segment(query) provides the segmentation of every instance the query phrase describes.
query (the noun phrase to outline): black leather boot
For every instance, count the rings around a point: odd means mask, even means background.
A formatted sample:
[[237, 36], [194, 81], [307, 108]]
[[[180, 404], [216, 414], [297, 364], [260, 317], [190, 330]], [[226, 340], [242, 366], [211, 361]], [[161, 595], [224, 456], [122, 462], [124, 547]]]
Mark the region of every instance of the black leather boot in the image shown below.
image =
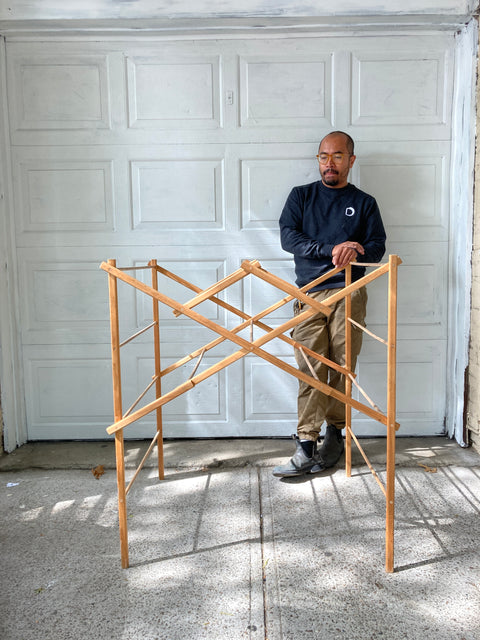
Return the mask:
[[303, 447], [297, 435], [291, 435], [295, 442], [296, 448], [295, 452], [291, 459], [286, 464], [275, 467], [273, 471], [273, 475], [279, 477], [292, 477], [302, 475], [310, 472], [313, 466], [314, 466], [318, 463], [315, 459], [316, 451], [316, 443], [312, 442], [312, 446], [307, 448], [311, 450], [311, 456], [306, 452], [307, 447]]
[[344, 442], [341, 429], [339, 429], [333, 425], [327, 425], [326, 432], [323, 442], [318, 451], [319, 456], [325, 469], [333, 466], [337, 463], [344, 451]]

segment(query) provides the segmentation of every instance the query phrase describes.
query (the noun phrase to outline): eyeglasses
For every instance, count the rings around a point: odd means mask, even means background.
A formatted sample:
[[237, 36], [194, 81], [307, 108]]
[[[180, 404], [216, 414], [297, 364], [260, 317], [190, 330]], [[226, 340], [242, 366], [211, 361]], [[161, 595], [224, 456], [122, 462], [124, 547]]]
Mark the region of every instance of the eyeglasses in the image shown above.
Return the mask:
[[323, 165], [328, 163], [330, 159], [336, 164], [341, 164], [345, 156], [351, 157], [351, 154], [346, 154], [346, 153], [339, 152], [337, 153], [329, 154], [325, 153], [321, 153], [315, 156], [321, 165]]

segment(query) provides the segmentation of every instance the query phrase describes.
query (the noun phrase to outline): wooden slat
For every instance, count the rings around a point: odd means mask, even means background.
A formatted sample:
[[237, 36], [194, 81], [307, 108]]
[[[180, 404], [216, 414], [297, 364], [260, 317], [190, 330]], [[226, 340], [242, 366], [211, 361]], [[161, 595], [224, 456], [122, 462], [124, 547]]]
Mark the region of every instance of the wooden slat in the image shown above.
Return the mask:
[[328, 316], [332, 313], [332, 310], [326, 305], [310, 297], [293, 285], [261, 268], [259, 263], [245, 261], [241, 264], [243, 269], [283, 291], [295, 297], [307, 305]]
[[[345, 297], [345, 366], [351, 372], [351, 326], [348, 320], [350, 318], [352, 306], [351, 301], [351, 293]], [[346, 428], [345, 443], [345, 468], [347, 477], [351, 477], [351, 435], [352, 413], [350, 404], [345, 404], [345, 424]], [[345, 395], [350, 398], [352, 394], [352, 384], [349, 373], [345, 379]], [[345, 286], [348, 287], [351, 283], [351, 266], [350, 264], [345, 267]]]
[[394, 569], [394, 524], [395, 502], [395, 449], [396, 385], [396, 352], [397, 330], [397, 272], [400, 261], [397, 256], [391, 255], [389, 259], [388, 319], [388, 345], [387, 368], [387, 459], [386, 482], [386, 556], [385, 563], [387, 572], [391, 573]]
[[[226, 288], [246, 277], [249, 274], [242, 268], [241, 268], [206, 289], [201, 291], [197, 296], [186, 302], [183, 306], [190, 309], [198, 305], [202, 302], [205, 301]], [[174, 311], [174, 315], [180, 315], [179, 311]], [[253, 261], [254, 263], [259, 261]]]
[[[111, 273], [108, 280], [109, 286], [109, 296], [111, 343], [112, 369], [114, 419], [116, 423], [122, 416], [121, 362], [120, 357], [119, 324], [117, 278]], [[124, 444], [123, 432], [116, 432], [115, 437], [116, 471], [119, 520], [120, 547], [122, 568], [128, 568], [129, 564], [128, 535], [128, 529], [126, 505], [125, 473]], [[116, 265], [116, 261], [112, 259], [108, 263], [110, 267], [114, 269]]]
[[[154, 352], [156, 392], [156, 398], [162, 397], [161, 366], [160, 339], [160, 324], [159, 303], [157, 299], [152, 298], [154, 326]], [[157, 434], [156, 438], [157, 444], [157, 456], [158, 476], [160, 480], [164, 479], [164, 459], [163, 436], [163, 411], [162, 407], [158, 407], [156, 411], [156, 422]], [[152, 270], [152, 288], [158, 292], [158, 269], [157, 261], [153, 259], [148, 263]]]

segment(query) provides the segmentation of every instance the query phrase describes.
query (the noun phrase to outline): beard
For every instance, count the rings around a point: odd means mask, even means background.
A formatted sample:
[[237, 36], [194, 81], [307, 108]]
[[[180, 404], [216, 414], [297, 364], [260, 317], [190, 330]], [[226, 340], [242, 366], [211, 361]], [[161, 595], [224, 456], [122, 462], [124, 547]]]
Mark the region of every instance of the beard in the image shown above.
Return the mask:
[[329, 171], [331, 172], [325, 172], [322, 176], [324, 183], [329, 186], [336, 186], [339, 182], [339, 173], [335, 171], [333, 172]]

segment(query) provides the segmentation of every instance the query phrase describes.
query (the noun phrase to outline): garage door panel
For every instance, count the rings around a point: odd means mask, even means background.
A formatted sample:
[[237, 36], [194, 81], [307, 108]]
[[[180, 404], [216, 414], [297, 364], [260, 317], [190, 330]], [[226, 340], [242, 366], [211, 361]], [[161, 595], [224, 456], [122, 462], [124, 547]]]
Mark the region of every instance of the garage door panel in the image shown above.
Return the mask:
[[[297, 380], [282, 370], [267, 362], [249, 357], [245, 359], [244, 366], [245, 393], [244, 410], [244, 417], [246, 428], [254, 430], [255, 435], [289, 435], [295, 431], [297, 422], [296, 411], [296, 398], [298, 387]], [[297, 367], [292, 356], [283, 359], [291, 366]]]
[[263, 157], [255, 159], [241, 159], [242, 229], [248, 230], [265, 229], [278, 230], [278, 219], [292, 185], [309, 183], [319, 179], [318, 166], [315, 160], [316, 149], [305, 157], [299, 156], [283, 144], [281, 149], [272, 148], [272, 157], [268, 158]]
[[10, 95], [11, 101], [10, 115], [13, 125], [13, 129], [19, 131], [45, 129], [110, 129], [111, 110], [109, 101], [107, 56], [89, 53], [61, 56], [50, 54], [38, 54], [34, 56], [25, 56], [17, 49], [17, 55], [10, 55], [9, 80], [14, 89]]
[[[226, 399], [226, 374], [225, 370], [208, 378], [200, 385], [175, 399], [164, 408], [164, 416], [167, 424], [173, 424], [177, 422], [192, 421], [207, 423], [212, 420], [216, 422], [227, 420]], [[162, 379], [162, 392], [167, 393], [188, 380], [190, 376], [203, 373], [217, 362], [217, 358], [205, 355], [195, 372], [197, 360], [190, 361], [166, 376]], [[133, 400], [143, 391], [151, 380], [154, 369], [154, 359], [147, 357], [136, 357], [137, 378], [138, 382], [137, 393]], [[162, 368], [167, 368], [176, 361], [165, 357], [162, 361]], [[145, 396], [145, 401], [153, 401], [154, 395], [153, 391]]]
[[240, 91], [241, 127], [280, 127], [285, 126], [330, 127], [332, 123], [331, 115], [332, 93], [332, 57], [330, 53], [319, 54], [311, 53], [309, 57], [305, 54], [297, 56], [295, 60], [281, 55], [269, 53], [252, 56], [240, 56]]
[[100, 345], [94, 348], [73, 346], [67, 348], [60, 346], [30, 346], [24, 349], [24, 364], [26, 395], [26, 410], [28, 419], [30, 439], [52, 439], [104, 438], [107, 434], [105, 430], [112, 420], [112, 393], [110, 352], [108, 346]]
[[412, 139], [449, 139], [451, 123], [451, 106], [453, 79], [453, 40], [446, 34], [441, 46], [437, 37], [423, 36], [415, 42], [411, 39], [407, 44], [403, 38], [390, 42], [381, 51], [379, 39], [371, 49], [365, 39], [363, 49], [356, 49], [351, 53], [352, 81], [351, 124], [358, 129], [360, 138], [363, 130], [367, 136], [376, 130], [376, 138], [391, 137], [393, 126], [396, 135], [408, 139], [408, 131], [417, 130]]
[[85, 158], [84, 161], [73, 162], [69, 159], [57, 160], [41, 158], [33, 161], [20, 161], [15, 168], [15, 195], [18, 203], [19, 217], [18, 233], [39, 232], [45, 233], [77, 231], [84, 232], [112, 232], [115, 226], [114, 217], [114, 195], [113, 191], [114, 173], [112, 161], [97, 161]]
[[[21, 298], [22, 335], [25, 344], [84, 343], [101, 343], [109, 340], [108, 284], [104, 272], [99, 269], [101, 259], [92, 257], [89, 261], [78, 256], [58, 255], [56, 260], [52, 260], [52, 253], [48, 250], [21, 251], [20, 277], [23, 294]], [[131, 313], [133, 296], [127, 294], [120, 302], [122, 315], [127, 321]]]
[[[368, 193], [374, 194], [380, 208], [390, 241], [418, 241], [419, 234], [429, 240], [447, 241], [449, 236], [449, 177], [450, 159], [449, 144], [435, 142], [415, 143], [391, 143], [387, 154], [383, 144], [361, 143], [357, 144], [357, 159], [352, 174], [353, 182]], [[412, 149], [415, 144], [418, 148]]]
[[[426, 241], [422, 243], [387, 243], [387, 253], [396, 254], [401, 257], [402, 263], [398, 271], [398, 306], [397, 331], [398, 339], [447, 339], [447, 299], [448, 291], [447, 268], [447, 243], [430, 243]], [[369, 298], [366, 321], [369, 328], [380, 336], [387, 337], [388, 278], [383, 276], [377, 280], [369, 284], [367, 288]]]
[[189, 57], [185, 55], [179, 57], [177, 53], [169, 56], [168, 54], [143, 57], [128, 56], [126, 60], [127, 70], [127, 85], [129, 112], [129, 127], [135, 127], [163, 129], [180, 129], [217, 128], [222, 126], [222, 112], [220, 98], [221, 75], [221, 56], [206, 56], [197, 51]]
[[164, 229], [221, 229], [225, 227], [224, 194], [225, 190], [224, 177], [224, 162], [222, 158], [212, 159], [197, 158], [189, 160], [181, 160], [174, 158], [150, 161], [131, 161], [131, 166], [133, 217], [133, 228], [147, 229], [160, 226]]
[[[401, 424], [398, 436], [425, 435], [431, 430], [432, 435], [443, 432], [445, 411], [445, 396], [438, 393], [439, 389], [443, 388], [446, 374], [444, 353], [446, 346], [446, 340], [399, 340], [397, 347], [397, 421]], [[373, 341], [367, 335], [357, 367], [357, 381], [382, 411], [386, 413], [386, 383], [387, 379], [386, 360], [386, 347]], [[352, 418], [355, 432], [359, 435], [386, 435], [385, 427], [355, 411]], [[356, 389], [352, 395], [361, 402], [366, 402]]]
[[365, 124], [402, 126], [403, 125], [447, 124], [448, 113], [447, 106], [448, 77], [450, 72], [450, 61], [449, 52], [444, 50], [430, 51], [426, 42], [426, 50], [417, 52], [396, 51], [390, 47], [381, 55], [378, 50], [352, 53], [352, 77], [353, 81], [352, 104], [352, 124], [358, 126]]

